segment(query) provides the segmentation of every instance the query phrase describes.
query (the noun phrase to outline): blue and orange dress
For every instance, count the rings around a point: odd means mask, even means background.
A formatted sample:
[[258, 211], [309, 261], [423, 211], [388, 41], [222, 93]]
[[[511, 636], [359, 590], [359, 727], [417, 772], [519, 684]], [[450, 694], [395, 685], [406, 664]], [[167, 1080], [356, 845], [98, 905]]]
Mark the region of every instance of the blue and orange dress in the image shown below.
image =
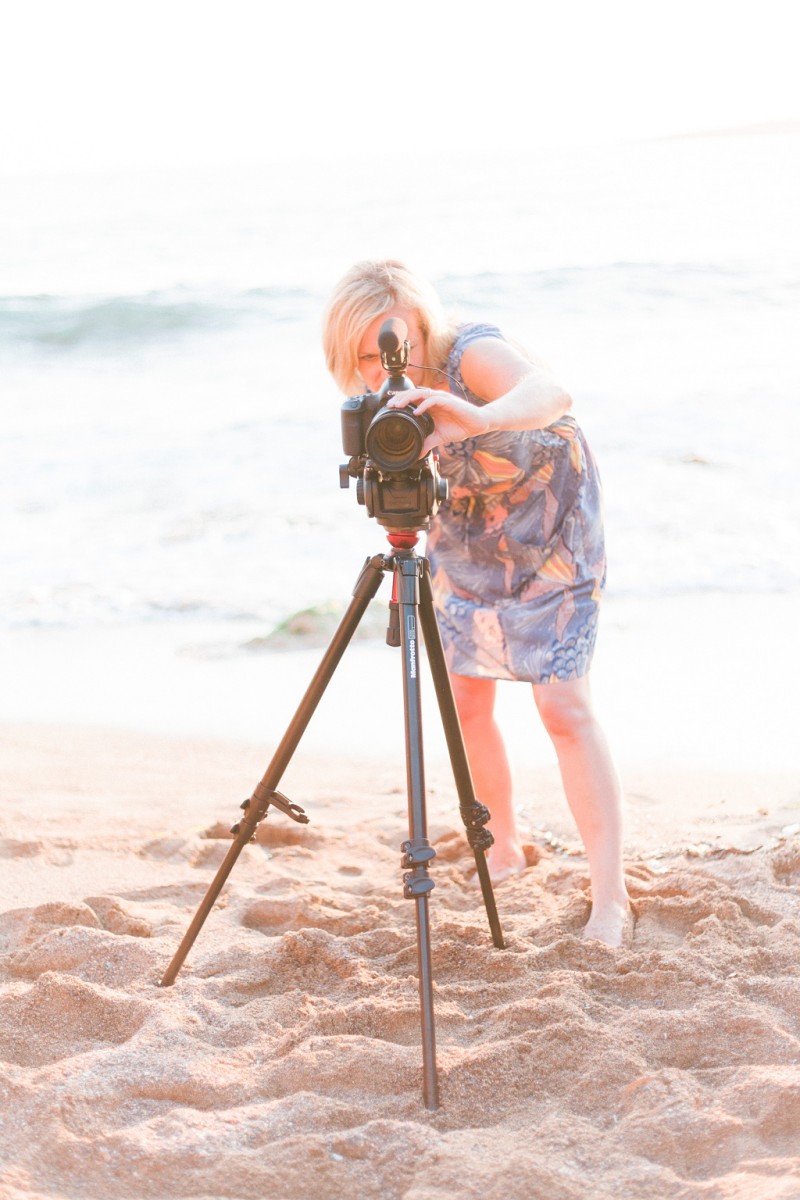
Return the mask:
[[[449, 482], [449, 497], [432, 522], [427, 542], [435, 605], [450, 672], [469, 676], [545, 683], [578, 678], [589, 670], [596, 640], [599, 603], [606, 574], [601, 489], [596, 463], [575, 419], [567, 415], [545, 429], [488, 433], [439, 447], [440, 469]], [[504, 336], [491, 324], [462, 325], [445, 364], [452, 392], [479, 406], [485, 403], [466, 388], [459, 368], [465, 348], [477, 339]]]

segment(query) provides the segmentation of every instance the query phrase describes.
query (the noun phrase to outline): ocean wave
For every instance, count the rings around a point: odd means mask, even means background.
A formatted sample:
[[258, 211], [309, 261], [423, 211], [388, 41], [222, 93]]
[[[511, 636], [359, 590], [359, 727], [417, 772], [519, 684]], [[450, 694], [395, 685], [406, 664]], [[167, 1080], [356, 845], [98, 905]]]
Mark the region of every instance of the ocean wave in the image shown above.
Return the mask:
[[116, 296], [46, 295], [0, 297], [0, 346], [28, 346], [66, 350], [82, 347], [113, 349], [201, 333], [226, 331], [250, 320], [275, 322], [299, 320], [317, 307], [320, 299], [307, 290], [263, 287], [239, 291], [202, 292], [185, 289]]
[[[199, 334], [222, 333], [256, 322], [294, 322], [318, 318], [325, 298], [310, 285], [293, 288], [266, 286], [240, 290], [177, 288], [126, 295], [61, 295], [49, 294], [0, 297], [0, 348], [28, 347], [40, 351], [68, 351], [81, 348], [117, 351]], [[560, 306], [566, 311], [603, 304], [621, 308], [646, 301], [700, 305], [713, 301], [736, 305], [737, 301], [779, 304], [796, 304], [800, 283], [779, 264], [700, 263], [621, 261], [608, 263], [565, 265], [526, 272], [491, 272], [441, 276], [436, 282], [446, 304], [466, 310], [527, 310], [541, 303]]]

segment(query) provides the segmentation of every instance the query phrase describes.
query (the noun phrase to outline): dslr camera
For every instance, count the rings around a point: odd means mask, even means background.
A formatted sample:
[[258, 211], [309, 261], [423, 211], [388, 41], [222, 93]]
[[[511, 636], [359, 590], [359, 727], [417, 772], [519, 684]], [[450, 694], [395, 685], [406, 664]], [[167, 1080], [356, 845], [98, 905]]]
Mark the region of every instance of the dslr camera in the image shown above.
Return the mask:
[[400, 409], [386, 407], [388, 400], [401, 391], [415, 389], [407, 374], [409, 347], [406, 324], [397, 318], [390, 318], [381, 325], [378, 338], [382, 366], [387, 372], [387, 379], [378, 391], [348, 398], [341, 407], [342, 444], [349, 461], [340, 467], [340, 485], [349, 488], [350, 477], [357, 479], [357, 501], [366, 506], [368, 514], [391, 532], [409, 532], [427, 529], [440, 504], [447, 498], [447, 481], [439, 474], [436, 459], [432, 453], [421, 456], [425, 438], [433, 431], [434, 423], [428, 414], [417, 415], [411, 405]]

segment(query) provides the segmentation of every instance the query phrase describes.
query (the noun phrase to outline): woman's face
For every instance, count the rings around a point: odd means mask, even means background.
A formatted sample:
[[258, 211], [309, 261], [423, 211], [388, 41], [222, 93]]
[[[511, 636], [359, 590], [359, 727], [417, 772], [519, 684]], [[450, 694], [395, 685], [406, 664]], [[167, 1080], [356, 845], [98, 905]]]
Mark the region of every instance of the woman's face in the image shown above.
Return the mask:
[[[399, 306], [395, 306], [379, 316], [368, 326], [359, 343], [358, 350], [358, 372], [366, 387], [371, 391], [377, 391], [387, 376], [381, 364], [380, 350], [378, 344], [378, 334], [384, 322], [391, 318], [398, 318], [405, 322], [408, 330], [407, 338], [410, 343], [410, 361], [419, 364], [424, 364], [426, 353], [424, 338], [420, 329], [418, 311]], [[422, 382], [424, 371], [418, 367], [409, 367], [407, 375], [415, 385], [420, 386]]]

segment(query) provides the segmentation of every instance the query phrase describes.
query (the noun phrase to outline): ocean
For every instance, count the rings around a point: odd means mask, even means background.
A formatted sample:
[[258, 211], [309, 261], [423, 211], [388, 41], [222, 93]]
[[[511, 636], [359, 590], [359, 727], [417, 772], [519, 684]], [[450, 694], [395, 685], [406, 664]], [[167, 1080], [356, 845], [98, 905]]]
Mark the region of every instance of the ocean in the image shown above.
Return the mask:
[[795, 468], [800, 442], [798, 303], [800, 296], [800, 132], [695, 137], [586, 149], [552, 150], [438, 162], [309, 163], [7, 178], [0, 181], [0, 511], [2, 515], [1, 629], [10, 630], [127, 628], [170, 625], [178, 642], [238, 647], [302, 610], [344, 603], [365, 556], [385, 549], [384, 533], [339, 483], [341, 400], [324, 367], [318, 334], [326, 295], [352, 261], [373, 255], [403, 257], [434, 281], [448, 306], [468, 319], [493, 320], [550, 362], [574, 396], [575, 410], [599, 460], [606, 496], [610, 597], [799, 592], [800, 588], [800, 492]]

